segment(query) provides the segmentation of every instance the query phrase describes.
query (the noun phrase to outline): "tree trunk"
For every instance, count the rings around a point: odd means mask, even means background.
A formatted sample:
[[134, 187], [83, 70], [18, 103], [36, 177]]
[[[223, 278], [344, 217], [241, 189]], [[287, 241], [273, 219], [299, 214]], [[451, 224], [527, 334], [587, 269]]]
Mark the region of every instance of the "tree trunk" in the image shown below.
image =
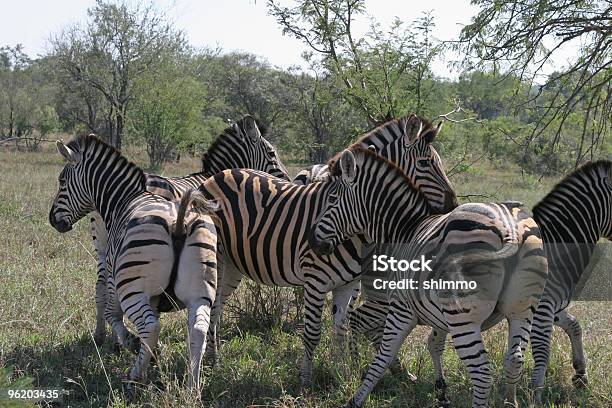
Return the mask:
[[122, 145], [122, 141], [124, 130], [124, 119], [123, 115], [119, 109], [115, 117], [116, 121], [115, 132], [114, 136], [113, 145], [117, 150], [121, 151]]

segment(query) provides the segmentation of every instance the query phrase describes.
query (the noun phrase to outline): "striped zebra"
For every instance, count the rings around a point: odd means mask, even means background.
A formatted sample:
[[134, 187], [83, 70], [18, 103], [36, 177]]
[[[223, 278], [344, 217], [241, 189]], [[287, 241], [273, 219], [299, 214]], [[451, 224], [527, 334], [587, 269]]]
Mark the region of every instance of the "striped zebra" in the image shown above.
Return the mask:
[[[429, 145], [441, 130], [442, 122], [435, 126], [428, 120], [413, 113], [398, 120], [397, 127], [382, 126], [365, 135], [347, 149], [368, 148], [400, 167], [421, 190], [428, 192], [428, 198], [436, 210], [443, 212], [449, 211], [458, 205], [454, 189], [444, 172], [439, 153]], [[382, 336], [384, 323], [388, 309], [388, 301], [382, 297], [380, 291], [372, 290], [372, 274], [365, 273], [361, 279], [361, 296], [363, 303], [356, 309], [350, 308], [349, 323], [350, 329], [353, 334], [352, 341], [357, 333], [366, 335], [378, 349]], [[308, 167], [297, 174], [293, 182], [299, 185], [305, 185], [313, 182], [326, 181], [329, 177], [329, 168], [339, 156], [335, 156], [328, 164], [318, 164]], [[403, 368], [396, 358], [391, 365], [391, 370], [395, 372], [402, 370], [413, 380], [417, 378]], [[423, 134], [422, 141], [428, 140], [429, 143], [415, 144], [410, 135]], [[404, 138], [399, 135], [409, 135]]]
[[[334, 193], [329, 195], [325, 210], [319, 217], [310, 236], [311, 247], [321, 256], [332, 253], [341, 242], [357, 234], [363, 234], [372, 243], [405, 243], [408, 247], [395, 252], [396, 258], [411, 260], [423, 255], [428, 259], [435, 257], [433, 270], [389, 275], [390, 279], [412, 278], [419, 283], [418, 290], [397, 290], [390, 293], [390, 308], [386, 321], [382, 344], [360, 387], [348, 406], [361, 406], [393, 359], [407, 335], [418, 323], [430, 325], [435, 332], [451, 333], [455, 349], [467, 369], [473, 385], [473, 407], [485, 406], [492, 383], [491, 367], [482, 340], [482, 331], [491, 327], [505, 317], [509, 323], [509, 342], [504, 364], [508, 401], [516, 406], [516, 385], [520, 377], [533, 314], [546, 282], [547, 264], [537, 224], [518, 208], [509, 208], [502, 204], [465, 204], [444, 215], [434, 215], [424, 196], [397, 166], [367, 149], [344, 151], [330, 171], [336, 187]], [[476, 281], [476, 290], [426, 290], [425, 281], [444, 279], [450, 281]], [[436, 367], [436, 380], [442, 372]]]
[[[329, 183], [317, 183], [301, 186], [273, 178], [261, 172], [246, 170], [228, 170], [207, 180], [201, 188], [204, 193], [219, 202], [220, 210], [214, 217], [228, 267], [221, 275], [217, 293], [219, 307], [214, 307], [211, 325], [213, 331], [226, 301], [245, 275], [257, 282], [274, 286], [300, 286], [304, 288], [305, 312], [304, 336], [305, 352], [300, 375], [302, 386], [309, 386], [312, 369], [312, 356], [320, 338], [322, 308], [326, 293], [331, 291], [333, 295], [334, 332], [338, 342], [342, 343], [346, 313], [356, 294], [356, 279], [361, 274], [364, 251], [361, 238], [356, 237], [344, 243], [330, 256], [320, 257], [313, 253], [308, 244], [309, 231], [320, 213], [329, 193]], [[418, 117], [412, 117], [392, 120], [370, 132], [359, 140], [370, 138], [378, 143], [380, 150], [392, 152], [409, 167], [421, 161], [422, 166], [412, 172], [425, 188], [427, 198], [442, 211], [455, 204], [456, 199], [442, 168], [440, 160], [431, 144], [440, 127], [424, 126]], [[433, 182], [441, 182], [433, 187]]]
[[[186, 195], [180, 203], [170, 201], [146, 191], [146, 176], [142, 170], [122, 156], [119, 152], [96, 137], [90, 135], [77, 137], [66, 145], [58, 141], [58, 150], [67, 163], [58, 177], [59, 187], [49, 214], [50, 224], [61, 233], [71, 230], [72, 225], [91, 211], [98, 211], [108, 230], [108, 249], [106, 253], [106, 264], [108, 272], [108, 304], [118, 308], [137, 328], [140, 341], [139, 353], [129, 372], [125, 388], [128, 399], [133, 393], [132, 382], [143, 382], [146, 378], [147, 368], [158, 340], [160, 329], [159, 312], [186, 307], [188, 311], [189, 388], [196, 389], [200, 387], [199, 374], [210, 318], [210, 313], [216, 290], [216, 262], [217, 240], [215, 227], [209, 216], [186, 213], [192, 195]], [[211, 203], [198, 199], [199, 211], [208, 212], [214, 209]], [[121, 336], [121, 327], [112, 327]]]
[[535, 362], [532, 380], [535, 389], [535, 400], [540, 403], [546, 370], [549, 358], [551, 335], [553, 324], [562, 328], [570, 338], [572, 350], [572, 361], [575, 374], [573, 381], [578, 387], [587, 383], [586, 362], [582, 341], [582, 331], [579, 321], [568, 312], [567, 308], [578, 283], [590, 260], [597, 241], [601, 238], [612, 240], [612, 162], [608, 159], [584, 165], [567, 176], [552, 189], [533, 209], [533, 217], [541, 228], [550, 270], [547, 284], [539, 304], [535, 312], [531, 336], [532, 350]]
[[[275, 149], [264, 137], [267, 132], [266, 126], [250, 115], [246, 115], [227, 128], [216, 138], [202, 158], [202, 171], [182, 177], [164, 177], [152, 174], [145, 174], [145, 184], [146, 190], [169, 200], [179, 200], [185, 192], [197, 187], [209, 177], [223, 170], [233, 168], [250, 168], [263, 171], [289, 181], [288, 173], [281, 162]], [[104, 222], [97, 212], [92, 212], [91, 217], [91, 233], [94, 243], [98, 260], [97, 270], [98, 276], [96, 284], [96, 306], [97, 314], [94, 338], [96, 344], [102, 344], [106, 335], [105, 320], [114, 327], [120, 327], [122, 332], [126, 334], [120, 344], [136, 351], [140, 345], [138, 339], [124, 330], [122, 314], [110, 308], [105, 312], [107, 304], [106, 297], [106, 274], [105, 269], [107, 245], [107, 234]]]

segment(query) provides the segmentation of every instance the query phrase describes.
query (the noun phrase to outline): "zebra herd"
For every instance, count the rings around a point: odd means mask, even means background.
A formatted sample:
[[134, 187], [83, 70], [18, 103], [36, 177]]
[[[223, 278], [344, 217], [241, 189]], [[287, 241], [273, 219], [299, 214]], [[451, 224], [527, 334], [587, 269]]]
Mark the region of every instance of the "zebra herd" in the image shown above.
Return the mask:
[[[215, 362], [218, 358], [218, 328], [223, 307], [245, 275], [263, 285], [301, 287], [304, 291], [304, 354], [300, 375], [302, 387], [310, 385], [314, 352], [320, 340], [322, 312], [328, 291], [332, 293], [334, 339], [342, 350], [348, 330], [368, 335], [379, 349], [360, 387], [347, 406], [361, 406], [388, 366], [399, 364], [395, 354], [417, 323], [433, 327], [427, 345], [433, 360], [439, 403], [448, 405], [441, 357], [448, 332], [473, 384], [473, 407], [485, 406], [492, 383], [491, 367], [480, 334], [505, 318], [508, 322], [508, 347], [504, 362], [507, 402], [516, 406], [516, 385], [521, 376], [527, 344], [531, 341], [535, 363], [532, 381], [539, 401], [549, 355], [552, 324], [562, 327], [570, 335], [576, 384], [588, 381], [579, 322], [565, 310], [599, 238], [612, 239], [612, 162], [605, 160], [584, 165], [566, 177], [534, 208], [532, 217], [517, 203], [476, 203], [460, 205], [432, 143], [442, 127], [415, 115], [394, 119], [376, 127], [327, 163], [304, 170], [292, 181], [273, 147], [265, 138], [265, 128], [248, 114], [218, 136], [203, 157], [201, 172], [172, 179], [146, 173], [95, 136], [79, 136], [66, 145], [58, 141], [58, 150], [67, 163], [58, 178], [59, 188], [49, 215], [51, 226], [64, 233], [89, 212], [98, 261], [96, 292], [97, 323], [94, 339], [99, 344], [105, 339], [105, 322], [111, 326], [116, 344], [138, 352], [123, 387], [128, 398], [134, 396], [133, 384], [145, 381], [148, 365], [156, 347], [160, 330], [159, 313], [187, 308], [188, 318], [187, 350], [189, 354], [188, 387], [200, 390], [200, 368], [204, 352]], [[435, 258], [435, 277], [453, 280], [468, 278], [477, 282], [477, 289], [464, 291], [418, 289], [385, 293], [375, 290], [367, 267], [377, 243], [398, 242], [397, 255], [406, 259], [425, 254]], [[139, 331], [136, 337], [124, 325], [125, 315]], [[409, 276], [423, 281], [434, 276], [423, 272]], [[357, 308], [352, 307], [360, 291], [365, 301]], [[577, 258], [574, 244], [582, 244]]]

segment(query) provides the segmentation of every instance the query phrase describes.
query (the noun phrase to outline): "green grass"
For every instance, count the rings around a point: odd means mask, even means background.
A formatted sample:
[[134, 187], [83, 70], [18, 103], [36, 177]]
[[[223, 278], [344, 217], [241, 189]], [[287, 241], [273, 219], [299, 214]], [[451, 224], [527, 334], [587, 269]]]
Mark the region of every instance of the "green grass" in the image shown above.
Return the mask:
[[[71, 407], [107, 406], [124, 407], [121, 397], [121, 380], [134, 359], [128, 352], [114, 353], [108, 342], [97, 350], [92, 339], [95, 318], [94, 303], [95, 262], [86, 219], [68, 234], [59, 234], [48, 225], [47, 216], [56, 188], [58, 175], [62, 165], [56, 152], [48, 150], [40, 153], [0, 152], [0, 367], [13, 366], [13, 381], [30, 376], [35, 387], [58, 387], [68, 390], [63, 403]], [[223, 321], [220, 365], [214, 369], [204, 368], [203, 402], [198, 402], [185, 388], [185, 350], [186, 316], [182, 312], [162, 316], [161, 355], [158, 363], [149, 368], [150, 380], [132, 406], [161, 407], [232, 407], [255, 406], [293, 407], [335, 407], [343, 405], [359, 385], [361, 376], [373, 356], [373, 350], [362, 340], [359, 344], [359, 361], [348, 362], [335, 351], [331, 341], [330, 316], [326, 310], [324, 335], [316, 353], [313, 388], [303, 394], [299, 393], [299, 368], [303, 351], [294, 311], [282, 312], [278, 324], [271, 328], [262, 327], [259, 316], [248, 305], [249, 288], [243, 287], [238, 292]], [[552, 355], [544, 399], [553, 407], [579, 406], [607, 407], [612, 405], [610, 372], [612, 368], [611, 306], [605, 302], [577, 302], [571, 310], [583, 323], [585, 345], [589, 362], [590, 385], [586, 391], [574, 391], [570, 379], [572, 375], [569, 340], [558, 330], [554, 330]], [[386, 375], [369, 399], [367, 407], [433, 407], [433, 371], [426, 347], [427, 328], [419, 327], [411, 335], [401, 351], [401, 358], [419, 378], [414, 384], [399, 376]], [[492, 198], [475, 198], [473, 201], [520, 200], [531, 206], [548, 191], [553, 181], [542, 182], [491, 168], [481, 168], [453, 179], [459, 194], [481, 194]], [[469, 406], [472, 391], [466, 374], [449, 343], [444, 358], [452, 406]], [[506, 341], [505, 325], [500, 325], [486, 333], [486, 345], [495, 366], [495, 386], [491, 398], [491, 406], [502, 406], [502, 364]], [[164, 173], [169, 175], [190, 173], [199, 167], [198, 160], [188, 160], [182, 163], [170, 165]], [[532, 366], [530, 356], [519, 394], [524, 406], [531, 396], [527, 380]], [[289, 302], [294, 293], [284, 289], [277, 298]]]

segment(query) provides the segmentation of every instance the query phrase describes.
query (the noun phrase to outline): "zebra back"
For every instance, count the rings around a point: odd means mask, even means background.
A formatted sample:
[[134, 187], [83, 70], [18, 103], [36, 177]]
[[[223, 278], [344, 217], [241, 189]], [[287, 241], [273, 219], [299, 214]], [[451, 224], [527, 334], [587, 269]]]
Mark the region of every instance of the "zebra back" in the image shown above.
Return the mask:
[[549, 263], [550, 272], [548, 282], [543, 297], [554, 301], [558, 311], [568, 305], [575, 288], [590, 261], [595, 245], [600, 238], [612, 239], [612, 162], [608, 160], [601, 160], [584, 165], [568, 175], [553, 188], [533, 209], [533, 217], [541, 228]]

